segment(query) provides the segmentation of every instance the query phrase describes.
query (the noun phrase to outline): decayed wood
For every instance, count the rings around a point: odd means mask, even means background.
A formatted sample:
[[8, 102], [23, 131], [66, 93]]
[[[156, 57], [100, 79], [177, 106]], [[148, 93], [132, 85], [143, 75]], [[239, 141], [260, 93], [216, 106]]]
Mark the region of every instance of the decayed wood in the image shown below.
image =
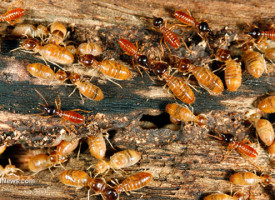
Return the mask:
[[[150, 186], [141, 190], [144, 199], [202, 199], [206, 195], [214, 191], [230, 192], [229, 176], [235, 171], [256, 170], [260, 173], [274, 173], [274, 158], [270, 157], [262, 144], [254, 144], [259, 153], [259, 158], [254, 162], [263, 169], [258, 169], [234, 151], [224, 162], [220, 162], [226, 153], [226, 145], [221, 142], [207, 136], [207, 133], [215, 133], [222, 132], [234, 134], [240, 141], [248, 134], [253, 141], [257, 141], [254, 128], [249, 128], [249, 124], [244, 119], [246, 110], [256, 110], [257, 101], [268, 93], [274, 92], [275, 79], [272, 66], [268, 65], [269, 74], [264, 74], [260, 79], [255, 79], [244, 72], [242, 87], [236, 92], [232, 93], [225, 91], [222, 96], [214, 97], [199, 88], [202, 93], [195, 93], [197, 102], [193, 105], [195, 113], [206, 113], [210, 123], [206, 126], [202, 127], [191, 124], [182, 125], [179, 131], [173, 131], [162, 126], [168, 123], [168, 116], [164, 114], [160, 115], [164, 110], [166, 104], [176, 100], [162, 88], [163, 82], [158, 81], [152, 82], [147, 76], [141, 77], [137, 73], [131, 80], [120, 82], [122, 89], [100, 77], [94, 77], [92, 81], [104, 91], [105, 99], [99, 102], [94, 102], [87, 100], [83, 105], [77, 92], [70, 97], [73, 87], [38, 80], [30, 76], [26, 70], [27, 64], [42, 61], [38, 58], [24, 52], [8, 52], [19, 46], [19, 41], [7, 37], [1, 38], [0, 83], [1, 104], [0, 111], [0, 117], [1, 143], [5, 142], [9, 145], [20, 144], [27, 148], [38, 148], [52, 146], [59, 135], [65, 131], [64, 127], [59, 118], [53, 118], [45, 119], [33, 114], [40, 112], [35, 108], [42, 100], [33, 89], [38, 89], [51, 104], [60, 95], [62, 103], [62, 109], [67, 110], [78, 108], [93, 111], [86, 115], [86, 123], [76, 127], [75, 137], [84, 137], [90, 134], [96, 134], [100, 131], [109, 131], [111, 143], [118, 149], [136, 149], [143, 154], [141, 162], [134, 166], [126, 169], [127, 174], [132, 174], [140, 170], [153, 171], [154, 179]], [[122, 60], [131, 66], [131, 58], [122, 54], [117, 42], [120, 37], [126, 37], [132, 41], [136, 41], [145, 46], [144, 51], [151, 59], [158, 58], [160, 34], [150, 30], [153, 16], [163, 17], [171, 24], [179, 23], [173, 16], [174, 11], [180, 9], [190, 9], [196, 19], [202, 18], [207, 20], [213, 30], [219, 30], [227, 24], [232, 33], [239, 33], [249, 29], [245, 23], [254, 22], [262, 28], [266, 28], [274, 22], [275, 11], [272, 7], [274, 3], [270, 1], [263, 3], [253, 2], [204, 1], [149, 1], [145, 2], [129, 1], [45, 1], [31, 1], [27, 0], [22, 3], [27, 12], [24, 18], [25, 22], [47, 25], [52, 22], [58, 20], [68, 25], [72, 31], [71, 38], [78, 43], [91, 39], [98, 42], [105, 49], [101, 59], [109, 59]], [[87, 188], [77, 191], [73, 188], [62, 184], [46, 170], [34, 176], [35, 184], [1, 184], [0, 191], [0, 199], [78, 199], [87, 197]], [[89, 165], [97, 163], [95, 159], [91, 157], [84, 142], [79, 161], [76, 160], [76, 151], [71, 157], [64, 167], [85, 170]], [[252, 189], [255, 194], [256, 199], [274, 199], [274, 186], [264, 188], [260, 186]], [[202, 59], [207, 59], [209, 55], [200, 48], [192, 44], [191, 48], [196, 52], [188, 57], [198, 65]], [[15, 164], [23, 164], [16, 161], [16, 154], [18, 146], [11, 146], [1, 157], [4, 162], [10, 156]], [[158, 124], [156, 129], [142, 129], [140, 124], [146, 117]], [[117, 178], [121, 181], [126, 175], [122, 176], [111, 172], [105, 179]], [[141, 194], [131, 194], [131, 198], [123, 194], [119, 199], [139, 199]], [[173, 55], [182, 56], [186, 55], [183, 47], [178, 50], [172, 50]], [[11, 2], [1, 2], [0, 10], [3, 14]], [[5, 24], [1, 23], [1, 33], [6, 35]], [[58, 174], [64, 169], [56, 167], [53, 174]], [[187, 37], [192, 36], [191, 32], [185, 33], [175, 30]], [[264, 116], [274, 122], [271, 115]], [[111, 155], [114, 151], [110, 150], [107, 156]], [[222, 77], [223, 72], [217, 74]], [[245, 193], [250, 189], [245, 188]], [[233, 191], [239, 190], [233, 187]]]

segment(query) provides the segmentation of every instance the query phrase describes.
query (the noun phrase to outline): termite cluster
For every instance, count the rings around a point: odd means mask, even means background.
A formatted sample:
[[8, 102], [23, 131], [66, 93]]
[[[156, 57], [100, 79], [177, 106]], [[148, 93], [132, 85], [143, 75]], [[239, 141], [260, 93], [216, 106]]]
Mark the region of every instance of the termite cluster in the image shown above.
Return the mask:
[[[138, 47], [121, 35], [117, 43], [126, 54], [133, 57], [134, 66], [142, 76], [144, 71], [152, 80], [164, 81], [175, 98], [190, 106], [196, 102], [195, 94], [191, 88], [195, 88], [184, 75], [190, 74], [194, 76], [199, 86], [206, 90], [210, 95], [217, 96], [222, 95], [224, 88], [224, 84], [221, 78], [213, 72], [208, 63], [218, 61], [224, 69], [224, 81], [228, 90], [232, 92], [236, 91], [241, 87], [242, 79], [242, 63], [234, 59], [230, 50], [231, 46], [224, 38], [216, 47], [211, 43], [210, 39], [215, 37], [215, 33], [210, 28], [206, 21], [198, 21], [193, 18], [190, 11], [177, 11], [173, 14], [181, 23], [174, 26], [181, 28], [182, 26], [191, 27], [201, 39], [206, 48], [210, 51], [209, 60], [200, 64], [194, 64], [187, 56], [193, 53], [191, 49], [181, 37], [173, 32], [173, 28], [169, 27], [163, 18], [154, 18], [152, 22], [152, 29], [163, 34], [160, 44], [161, 56], [155, 60], [151, 59], [140, 51]], [[46, 63], [32, 63], [27, 65], [26, 69], [32, 76], [42, 80], [47, 80], [51, 84], [55, 82], [66, 85], [72, 85], [79, 90], [80, 95], [94, 101], [99, 101], [104, 98], [103, 91], [97, 86], [91, 83], [87, 78], [91, 78], [95, 75], [94, 70], [108, 80], [121, 87], [116, 81], [130, 80], [134, 75], [128, 66], [112, 60], [101, 60], [96, 57], [102, 54], [102, 48], [97, 44], [92, 42], [82, 43], [77, 46], [67, 44], [69, 37], [69, 33], [65, 25], [56, 21], [47, 27], [40, 25], [36, 26], [29, 24], [17, 24], [10, 34], [17, 37], [26, 37], [18, 49], [33, 53], [38, 53]], [[150, 172], [142, 172], [129, 176], [123, 181], [110, 186], [103, 177], [112, 169], [116, 172], [122, 169], [136, 164], [141, 158], [141, 153], [134, 150], [126, 150], [114, 153], [107, 162], [105, 158], [106, 146], [103, 133], [93, 136], [87, 135], [87, 142], [91, 153], [98, 161], [95, 165], [90, 167], [94, 169], [94, 178], [84, 171], [73, 169], [67, 169], [58, 175], [59, 180], [66, 185], [78, 188], [89, 187], [88, 198], [90, 190], [101, 195], [103, 199], [117, 199], [120, 193], [139, 189], [149, 184], [153, 177]], [[269, 43], [275, 40], [275, 30], [262, 31], [258, 28], [254, 28], [235, 41], [237, 47], [243, 51], [241, 59], [248, 73], [257, 79], [267, 70], [266, 62], [274, 63], [275, 59], [275, 48]], [[63, 164], [69, 159], [69, 155], [76, 149], [79, 143], [80, 138], [74, 138], [69, 141], [63, 140], [57, 145], [55, 150], [45, 153], [38, 154], [30, 158], [28, 162], [29, 170], [35, 173]], [[257, 112], [247, 118], [256, 129], [258, 136], [267, 147], [270, 154], [275, 154], [274, 130], [272, 125], [267, 119], [260, 119], [265, 113], [275, 113], [275, 95], [266, 98], [259, 102]], [[67, 132], [73, 132], [75, 128], [70, 125], [85, 123], [85, 117], [75, 111], [90, 112], [79, 109], [65, 111], [61, 110], [61, 101], [55, 100], [55, 106], [50, 106], [41, 93], [36, 91], [44, 100], [46, 104], [40, 104], [41, 116], [59, 116]], [[175, 124], [182, 122], [191, 122], [201, 126], [207, 125], [207, 116], [203, 114], [195, 115], [193, 110], [179, 103], [169, 103], [164, 110], [170, 115], [170, 121]], [[248, 140], [238, 142], [232, 134], [217, 133], [218, 136], [211, 136], [228, 143], [228, 152], [224, 159], [224, 161], [232, 150], [236, 150], [243, 156], [251, 160], [258, 156], [258, 152], [248, 144]], [[237, 172], [230, 177], [230, 182], [236, 185], [245, 186], [275, 184], [274, 178], [267, 174], [257, 175], [251, 172]], [[6, 21], [11, 25], [15, 25], [20, 17], [24, 15], [24, 9], [10, 9], [0, 17], [0, 22]], [[161, 59], [165, 54], [164, 48], [168, 48], [171, 55], [170, 48], [179, 49], [183, 44], [186, 49], [186, 58], [180, 58], [172, 55], [168, 62]], [[248, 199], [247, 195], [238, 192], [232, 195], [217, 193], [206, 196], [204, 200], [231, 199]], [[4, 169], [1, 165], [0, 172], [2, 176], [13, 175], [20, 170], [10, 163]], [[86, 72], [85, 77], [77, 72], [82, 68]], [[3, 152], [7, 145], [1, 145], [0, 150]], [[48, 63], [55, 65], [58, 69], [52, 68]], [[163, 40], [166, 47], [161, 44]], [[68, 79], [72, 84], [67, 83]]]

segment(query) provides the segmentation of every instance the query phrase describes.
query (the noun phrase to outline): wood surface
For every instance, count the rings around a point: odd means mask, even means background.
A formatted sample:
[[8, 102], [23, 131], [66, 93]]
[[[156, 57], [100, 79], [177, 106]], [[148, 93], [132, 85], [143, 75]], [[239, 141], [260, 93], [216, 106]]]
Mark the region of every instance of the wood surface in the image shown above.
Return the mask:
[[[101, 77], [94, 77], [91, 82], [101, 88], [105, 96], [103, 100], [97, 103], [86, 99], [84, 105], [77, 91], [68, 98], [74, 87], [67, 85], [60, 85], [47, 81], [42, 81], [30, 76], [26, 70], [28, 63], [43, 62], [38, 56], [20, 51], [9, 52], [20, 45], [20, 39], [11, 38], [8, 34], [12, 28], [5, 23], [0, 24], [1, 39], [0, 66], [0, 94], [1, 98], [0, 117], [0, 144], [5, 143], [9, 145], [5, 153], [1, 155], [1, 166], [6, 165], [9, 157], [17, 167], [26, 165], [21, 159], [27, 150], [22, 150], [22, 146], [26, 149], [46, 149], [53, 145], [55, 141], [65, 130], [60, 118], [45, 118], [32, 114], [39, 113], [36, 106], [43, 101], [34, 89], [38, 89], [51, 104], [60, 95], [63, 110], [69, 110], [78, 108], [92, 111], [88, 114], [84, 113], [86, 120], [84, 124], [76, 127], [76, 132], [71, 136], [84, 139], [79, 160], [77, 160], [77, 150], [63, 167], [84, 170], [97, 160], [90, 155], [85, 142], [85, 136], [103, 131], [109, 133], [111, 142], [117, 150], [134, 149], [142, 152], [142, 159], [138, 164], [124, 170], [129, 175], [141, 171], [151, 171], [155, 177], [150, 185], [134, 193], [129, 196], [122, 194], [119, 199], [202, 199], [208, 194], [219, 191], [230, 194], [231, 189], [235, 192], [241, 189], [230, 185], [228, 181], [231, 174], [238, 171], [256, 171], [258, 175], [264, 173], [275, 174], [275, 158], [269, 155], [264, 144], [258, 142], [254, 129], [245, 118], [246, 111], [255, 112], [258, 101], [269, 94], [273, 94], [275, 85], [274, 66], [268, 63], [267, 72], [257, 80], [244, 71], [242, 85], [237, 92], [229, 92], [225, 90], [221, 96], [211, 96], [204, 90], [198, 86], [192, 76], [190, 82], [201, 92], [195, 92], [196, 102], [192, 105], [195, 113], [205, 113], [209, 121], [207, 125], [201, 127], [192, 123], [182, 124], [177, 131], [168, 128], [169, 116], [163, 112], [167, 103], [178, 102], [163, 87], [164, 83], [152, 76], [154, 81], [150, 80], [146, 74], [142, 77], [132, 67], [132, 58], [124, 54], [118, 44], [119, 37], [124, 37], [133, 42], [138, 41], [139, 45], [144, 47], [144, 53], [151, 59], [159, 59], [161, 33], [151, 30], [153, 17], [163, 17], [171, 25], [180, 23], [172, 16], [175, 10], [190, 9], [195, 19], [206, 19], [216, 34], [227, 25], [231, 41], [235, 35], [251, 29], [247, 26], [252, 23], [266, 30], [275, 21], [275, 5], [273, 1], [206, 1], [165, 1], [161, 0], [139, 1], [31, 1], [27, 0], [17, 5], [27, 10], [23, 18], [24, 23], [48, 25], [55, 21], [64, 22], [71, 32], [69, 40], [79, 43], [89, 40], [95, 41], [103, 47], [104, 51], [99, 59], [114, 59], [126, 63], [136, 75], [129, 81], [118, 81], [122, 88]], [[0, 184], [0, 199], [86, 199], [88, 188], [79, 190], [66, 186], [59, 182], [57, 176], [53, 177], [46, 169], [33, 177], [27, 177], [32, 174], [26, 170], [24, 178], [35, 180], [35, 184]], [[256, 161], [247, 161], [234, 150], [225, 161], [221, 162], [226, 154], [227, 144], [208, 136], [208, 134], [216, 135], [221, 132], [234, 134], [240, 142], [247, 134], [260, 155]], [[164, 60], [172, 59], [169, 55], [186, 56], [198, 65], [207, 60], [211, 54], [198, 44], [194, 35], [194, 30], [184, 32], [181, 27], [174, 31], [183, 36], [192, 51], [192, 55], [187, 55], [184, 46], [171, 52], [164, 46], [165, 53]], [[243, 188], [246, 194], [250, 189], [258, 200], [274, 199], [275, 186]], [[111, 171], [106, 177], [107, 180], [117, 178], [121, 182], [127, 175], [122, 176]], [[4, 13], [13, 2], [1, 0], [0, 13]], [[147, 121], [153, 122], [157, 127], [145, 130], [141, 125]], [[60, 168], [52, 168], [53, 174], [57, 175], [64, 169]], [[273, 123], [275, 118], [273, 114], [263, 116]], [[107, 158], [116, 152], [108, 146]], [[76, 70], [84, 75], [87, 71], [77, 68]], [[215, 73], [223, 79], [223, 71]], [[90, 199], [101, 199], [101, 196], [91, 196]], [[250, 163], [255, 163], [261, 170]], [[64, 67], [71, 70], [71, 66]]]

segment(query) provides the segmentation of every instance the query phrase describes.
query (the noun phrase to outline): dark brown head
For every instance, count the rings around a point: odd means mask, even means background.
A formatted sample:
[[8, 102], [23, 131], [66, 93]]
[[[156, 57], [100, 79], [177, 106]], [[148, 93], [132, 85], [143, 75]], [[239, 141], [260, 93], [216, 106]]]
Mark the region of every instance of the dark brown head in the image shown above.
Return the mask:
[[112, 188], [109, 188], [109, 186], [103, 194], [102, 193], [102, 198], [105, 200], [114, 200], [118, 199], [119, 196], [116, 190]]
[[90, 182], [88, 186], [91, 187], [92, 190], [96, 193], [104, 193], [106, 189], [107, 185], [105, 181], [104, 180], [99, 178], [96, 178], [94, 179]]
[[176, 67], [180, 72], [185, 72], [192, 69], [192, 64], [190, 60], [188, 59], [183, 58], [181, 59], [177, 62]]
[[160, 27], [164, 25], [164, 20], [161, 18], [155, 18], [153, 22], [154, 26], [156, 27]]
[[74, 84], [78, 81], [80, 81], [80, 77], [81, 78], [79, 74], [75, 73], [71, 73], [69, 77], [70, 80], [72, 84]]
[[243, 43], [242, 50], [245, 51], [252, 50], [254, 45], [253, 44], [252, 42], [248, 42], [244, 44]]
[[79, 57], [79, 61], [82, 65], [86, 67], [90, 67], [94, 64], [95, 60], [95, 57], [91, 54], [87, 54]]
[[41, 105], [41, 109], [38, 110], [43, 110], [45, 114], [50, 115], [48, 116], [52, 116], [56, 115], [57, 111], [56, 107], [51, 105], [45, 105], [41, 104], [40, 107]]
[[259, 39], [261, 37], [262, 33], [262, 32], [259, 28], [255, 28], [249, 32], [245, 33], [256, 39]]
[[34, 50], [39, 47], [39, 43], [37, 39], [31, 38], [27, 38], [29, 39], [25, 39], [22, 43], [22, 45], [21, 45], [23, 49], [28, 50]]
[[219, 49], [216, 54], [217, 59], [222, 62], [224, 62], [230, 59], [231, 57], [231, 52], [229, 50], [223, 49]]
[[228, 143], [235, 141], [234, 140], [234, 136], [231, 134], [226, 134], [220, 133], [220, 135], [221, 135], [223, 140]]
[[164, 73], [166, 72], [168, 68], [168, 64], [164, 62], [154, 62], [150, 67], [150, 68], [156, 76], [160, 76], [161, 77], [163, 73]]
[[55, 73], [55, 75], [57, 80], [61, 81], [65, 81], [68, 77], [67, 73], [65, 71], [59, 70]]
[[148, 63], [148, 57], [144, 55], [140, 55], [142, 56], [139, 56], [137, 60], [139, 64], [140, 65], [148, 68], [149, 64]]
[[210, 30], [209, 26], [207, 22], [201, 22], [198, 26], [199, 32], [211, 32], [211, 28]]
[[196, 119], [196, 123], [199, 125], [206, 125], [208, 121], [205, 115], [201, 114], [197, 116]]

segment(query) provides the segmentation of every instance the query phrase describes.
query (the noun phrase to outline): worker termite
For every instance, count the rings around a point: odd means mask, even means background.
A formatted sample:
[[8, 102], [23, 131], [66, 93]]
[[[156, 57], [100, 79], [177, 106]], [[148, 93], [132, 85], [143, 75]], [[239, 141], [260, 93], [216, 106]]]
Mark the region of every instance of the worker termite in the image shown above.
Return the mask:
[[258, 52], [253, 50], [254, 45], [250, 42], [246, 42], [242, 47], [243, 52], [244, 50], [244, 54], [242, 58], [244, 62], [246, 68], [249, 73], [250, 74], [256, 78], [259, 78], [263, 73], [266, 69], [266, 64], [264, 58], [262, 54]]
[[[103, 179], [97, 178], [91, 178], [86, 172], [78, 170], [74, 170], [70, 169], [71, 170], [66, 170], [60, 173], [58, 177], [60, 181], [61, 182], [66, 185], [70, 186], [75, 187], [78, 189], [80, 189], [84, 187], [88, 187], [92, 189], [96, 194], [100, 194], [103, 196], [108, 188], [107, 184]], [[88, 200], [89, 198], [89, 190], [88, 192]]]
[[[142, 66], [145, 72], [150, 77], [148, 73], [149, 62], [148, 57], [142, 54], [138, 51], [138, 47], [136, 44], [136, 46], [129, 41], [123, 38], [120, 38], [119, 40], [119, 44], [121, 48], [125, 51], [127, 55], [132, 56], [133, 56], [136, 61], [137, 61], [140, 66]], [[138, 67], [138, 69], [141, 75], [142, 75], [139, 69]]]
[[114, 188], [118, 194], [119, 194], [123, 192], [128, 192], [139, 189], [146, 186], [150, 183], [153, 178], [153, 176], [151, 173], [147, 172], [139, 172], [135, 174], [128, 177], [123, 181], [119, 184], [115, 186], [114, 187]]
[[221, 137], [211, 136], [216, 138], [222, 140], [228, 143], [228, 154], [224, 157], [223, 161], [228, 157], [232, 150], [233, 151], [235, 148], [238, 152], [238, 153], [245, 157], [252, 158], [256, 158], [258, 155], [257, 151], [253, 148], [250, 146], [246, 144], [247, 140], [243, 140], [242, 142], [239, 142], [235, 140], [233, 135], [232, 134], [228, 134], [218, 133], [222, 136]]
[[[37, 39], [32, 38], [27, 38], [29, 39], [25, 39], [19, 48], [19, 49], [22, 48], [26, 50], [31, 50], [35, 52], [33, 53], [38, 53], [45, 59], [53, 63], [63, 64], [65, 65], [72, 64], [74, 61], [74, 57], [71, 52], [67, 49], [63, 47], [53, 44], [48, 44], [44, 46], [40, 46]], [[13, 51], [16, 50], [15, 48]]]
[[188, 12], [180, 11], [176, 11], [174, 14], [175, 17], [180, 21], [187, 26], [189, 26], [196, 29], [197, 30], [197, 34], [202, 38], [204, 38], [200, 35], [201, 31], [203, 33], [207, 33], [211, 32], [211, 31], [207, 22], [204, 21], [200, 22], [196, 21], [191, 15], [190, 11], [189, 10], [185, 10]]
[[131, 72], [128, 67], [125, 66], [113, 61], [109, 60], [105, 60], [100, 62], [96, 60], [94, 56], [90, 54], [88, 54], [81, 56], [79, 59], [79, 61], [83, 66], [88, 67], [93, 67], [98, 70], [103, 74], [108, 77], [119, 80], [126, 80], [131, 78]]
[[95, 172], [99, 174], [102, 174], [109, 170], [111, 168], [115, 170], [125, 168], [133, 165], [137, 163], [141, 158], [141, 153], [134, 150], [125, 150], [115, 153], [112, 157], [111, 155], [110, 160], [111, 161], [107, 162], [104, 160], [100, 160], [95, 166]]
[[187, 108], [177, 104], [173, 103], [174, 104], [167, 104], [165, 109], [168, 114], [170, 115], [170, 119], [172, 123], [176, 123], [180, 121], [186, 122], [191, 121], [196, 123], [199, 125], [203, 125], [207, 124], [207, 118], [203, 115], [199, 114], [201, 115], [196, 116]]
[[36, 91], [41, 97], [45, 102], [47, 104], [40, 104], [40, 107], [42, 107], [37, 109], [43, 111], [40, 115], [45, 114], [49, 115], [47, 117], [55, 116], [59, 116], [67, 131], [70, 132], [68, 128], [66, 127], [65, 122], [66, 121], [78, 124], [84, 123], [85, 119], [85, 117], [74, 111], [79, 111], [88, 112], [90, 111], [80, 110], [82, 109], [77, 109], [66, 111], [61, 110], [61, 102], [59, 97], [59, 104], [55, 98], [55, 106], [50, 106], [46, 100], [42, 95], [41, 93], [36, 90]]
[[49, 156], [46, 154], [40, 154], [36, 155], [30, 158], [28, 162], [28, 167], [30, 171], [38, 173], [39, 172], [46, 169], [51, 167], [52, 163], [49, 162]]
[[222, 94], [224, 87], [223, 83], [219, 77], [214, 74], [211, 70], [205, 67], [201, 67], [193, 65], [189, 59], [180, 59], [177, 64], [176, 67], [180, 72], [186, 72], [186, 71], [190, 72], [194, 75], [198, 82], [201, 87], [208, 91], [209, 94], [212, 95], [216, 96]]
[[272, 125], [268, 120], [264, 119], [259, 119], [261, 118], [261, 114], [260, 113], [256, 113], [252, 115], [251, 115], [249, 119], [253, 124], [256, 129], [257, 133], [262, 141], [268, 146], [269, 146], [273, 143], [275, 134], [274, 135], [274, 130]]
[[105, 157], [106, 149], [106, 144], [102, 133], [100, 133], [94, 136], [94, 135], [87, 136], [87, 141], [89, 148], [90, 153], [95, 157], [100, 160], [104, 158]]
[[257, 41], [256, 44], [255, 44], [258, 49], [264, 54], [264, 58], [265, 58], [271, 62], [272, 63], [274, 63], [275, 61], [275, 47], [269, 47], [269, 46], [266, 41], [262, 40], [263, 41]]
[[4, 22], [5, 21], [9, 23], [9, 24], [13, 26], [14, 25], [19, 21], [20, 17], [22, 17], [25, 13], [25, 9], [19, 8], [11, 9], [14, 5], [22, 1], [20, 0], [18, 1], [12, 5], [7, 9], [6, 13], [2, 14], [0, 14], [0, 22]]
[[235, 91], [240, 87], [242, 79], [242, 74], [241, 63], [237, 62], [231, 58], [231, 53], [229, 50], [223, 49], [219, 49], [216, 54], [217, 61], [218, 60], [222, 62], [225, 62], [225, 82], [227, 87], [230, 92]]
[[191, 104], [195, 102], [195, 98], [194, 94], [192, 90], [188, 85], [183, 77], [177, 77], [170, 75], [171, 74], [167, 71], [168, 65], [162, 62], [155, 62], [151, 67], [153, 72], [162, 80], [164, 79], [169, 88], [175, 96], [176, 97], [182, 101], [186, 103]]
[[261, 101], [258, 105], [258, 107], [262, 112], [269, 113], [275, 113], [275, 96], [270, 96], [268, 97], [267, 97]]
[[252, 186], [258, 184], [256, 183], [261, 183], [265, 185], [274, 184], [275, 184], [275, 180], [269, 175], [265, 174], [266, 175], [257, 176], [256, 174], [249, 172], [239, 172], [230, 176], [230, 182], [236, 185], [245, 186]]
[[82, 43], [78, 46], [77, 51], [79, 55], [92, 54], [93, 56], [97, 56], [101, 54], [102, 54], [102, 48], [98, 45], [97, 44], [92, 42], [87, 42], [89, 43]]
[[50, 163], [51, 162], [55, 164], [60, 164], [66, 161], [66, 156], [74, 151], [77, 147], [79, 143], [79, 139], [78, 138], [76, 139], [71, 140], [73, 141], [68, 142], [64, 140], [63, 139], [59, 145], [57, 145], [56, 150], [52, 152], [49, 156]]
[[258, 28], [256, 28], [252, 29], [250, 32], [246, 33], [248, 34], [254, 38], [260, 40], [264, 40], [262, 39], [266, 40], [266, 38], [268, 38], [274, 41], [275, 41], [275, 30], [274, 28], [267, 31], [262, 31]]
[[20, 25], [16, 25], [14, 29], [12, 30], [11, 35], [17, 37], [21, 37], [23, 36], [35, 38], [33, 37], [40, 37], [43, 41], [49, 34], [47, 27], [46, 27], [42, 25], [38, 25], [36, 28], [34, 25], [30, 24], [18, 24]]
[[[79, 96], [83, 95], [87, 98], [95, 101], [99, 101], [103, 99], [104, 97], [102, 90], [98, 87], [89, 82], [85, 81], [85, 82], [80, 80], [80, 75], [79, 75], [75, 73], [71, 73], [69, 77], [69, 78], [73, 85], [74, 85], [77, 87], [74, 89], [78, 88], [79, 91], [81, 95]], [[74, 90], [72, 93], [75, 91], [76, 90]]]
[[0, 164], [0, 176], [2, 179], [5, 175], [6, 176], [12, 175], [17, 176], [15, 173], [19, 171], [22, 172], [24, 172], [20, 169], [15, 167], [15, 165], [12, 165], [10, 159], [9, 160], [9, 164], [4, 167], [6, 168], [3, 168]]
[[53, 80], [57, 80], [63, 82], [67, 79], [67, 75], [66, 72], [62, 71], [59, 70], [59, 71], [55, 73], [49, 66], [41, 64], [42, 63], [32, 63], [27, 66], [27, 71], [33, 76], [41, 79], [53, 81]]
[[56, 45], [63, 44], [63, 41], [67, 38], [68, 34], [67, 29], [64, 25], [59, 22], [55, 21], [57, 22], [53, 22], [50, 27], [50, 34], [48, 40], [50, 41], [48, 42]]

